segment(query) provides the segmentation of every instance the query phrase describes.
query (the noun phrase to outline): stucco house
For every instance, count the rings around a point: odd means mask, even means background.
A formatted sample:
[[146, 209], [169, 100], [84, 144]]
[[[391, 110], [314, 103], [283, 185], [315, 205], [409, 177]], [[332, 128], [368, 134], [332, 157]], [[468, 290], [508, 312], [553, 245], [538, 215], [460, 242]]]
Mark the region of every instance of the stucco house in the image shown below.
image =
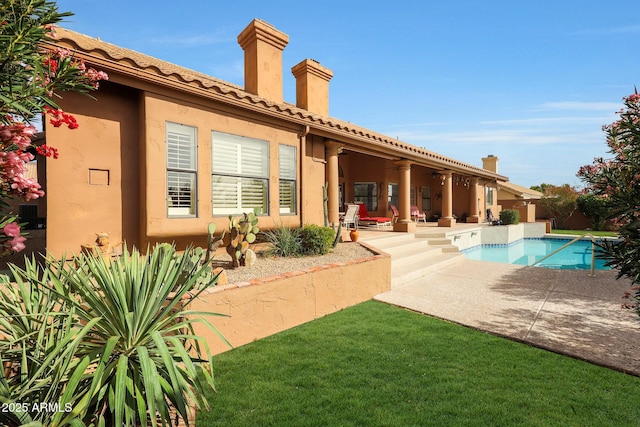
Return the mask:
[[[510, 182], [498, 180], [497, 182], [495, 198], [499, 210], [504, 209], [517, 209], [520, 213], [520, 221], [525, 222], [535, 222], [537, 218], [536, 203], [544, 196], [541, 192], [515, 184]], [[483, 164], [483, 168], [492, 172], [498, 173], [498, 168], [499, 158], [491, 154], [482, 159]]]
[[95, 239], [95, 233], [109, 232], [112, 242], [123, 241], [142, 248], [159, 241], [175, 241], [178, 246], [204, 242], [208, 222], [216, 222], [219, 230], [228, 226], [228, 216], [261, 208], [260, 228], [323, 223], [323, 184], [328, 183], [328, 221], [337, 223], [345, 202], [362, 201], [371, 215], [390, 216], [390, 205], [398, 205], [400, 216], [393, 229], [402, 233], [416, 229], [409, 212], [412, 205], [439, 219], [438, 226], [451, 227], [459, 217], [469, 222], [482, 222], [487, 208], [497, 207], [497, 200], [486, 200], [499, 183], [509, 180], [497, 172], [474, 166], [329, 116], [329, 85], [333, 72], [314, 60], [304, 59], [290, 68], [296, 80], [296, 105], [283, 100], [283, 71], [282, 54], [290, 37], [267, 23], [256, 18], [238, 35], [238, 42], [244, 53], [245, 80], [242, 87], [69, 30], [59, 29], [53, 47], [65, 48], [94, 68], [107, 72], [109, 77], [93, 95], [95, 99], [71, 93], [60, 100], [61, 108], [75, 116], [80, 126], [75, 130], [46, 126], [44, 136], [46, 143], [59, 149], [60, 157], [40, 167], [39, 178], [48, 195], [38, 204], [38, 216], [47, 218], [46, 248], [55, 255], [72, 252]]

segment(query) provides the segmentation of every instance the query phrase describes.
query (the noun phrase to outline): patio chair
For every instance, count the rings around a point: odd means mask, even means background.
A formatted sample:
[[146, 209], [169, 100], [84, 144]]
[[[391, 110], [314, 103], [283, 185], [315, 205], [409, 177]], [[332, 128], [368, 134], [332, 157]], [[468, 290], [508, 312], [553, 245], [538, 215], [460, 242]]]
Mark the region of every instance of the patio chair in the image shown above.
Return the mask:
[[501, 225], [503, 224], [501, 220], [495, 217], [492, 212], [491, 209], [487, 209], [486, 213], [488, 222], [492, 225]]
[[412, 219], [416, 222], [420, 221], [427, 222], [427, 218], [426, 213], [423, 212], [419, 210], [417, 206], [411, 206], [411, 215]]
[[359, 208], [358, 221], [360, 225], [366, 225], [368, 226], [372, 225], [376, 225], [376, 228], [380, 229], [380, 226], [386, 227], [391, 225], [391, 218], [387, 217], [371, 217], [368, 212], [364, 204], [358, 203]]
[[343, 216], [341, 217], [340, 221], [343, 227], [350, 228], [352, 225], [354, 229], [358, 229], [358, 220], [359, 206], [356, 204], [347, 204], [347, 209]]
[[399, 212], [396, 206], [394, 205], [390, 205], [390, 209], [392, 213], [392, 223], [396, 223], [398, 221], [399, 217]]

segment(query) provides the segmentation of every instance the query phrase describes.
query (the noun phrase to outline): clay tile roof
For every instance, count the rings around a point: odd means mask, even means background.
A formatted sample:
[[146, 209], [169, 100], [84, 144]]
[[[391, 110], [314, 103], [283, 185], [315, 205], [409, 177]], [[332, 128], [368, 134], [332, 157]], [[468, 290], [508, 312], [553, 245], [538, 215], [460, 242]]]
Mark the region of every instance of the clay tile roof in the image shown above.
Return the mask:
[[494, 180], [508, 181], [507, 177], [492, 172], [389, 137], [335, 118], [317, 115], [288, 103], [276, 103], [245, 91], [239, 86], [184, 67], [180, 66], [76, 32], [62, 28], [56, 28], [56, 41], [52, 45], [69, 49], [88, 63], [107, 72], [114, 71], [173, 87], [178, 90], [187, 91], [272, 115], [280, 117], [324, 131], [340, 142], [343, 138], [352, 138], [366, 144], [371, 148], [394, 153], [399, 159], [404, 158], [419, 163], [423, 163], [435, 168], [449, 169], [462, 173], [470, 173]]

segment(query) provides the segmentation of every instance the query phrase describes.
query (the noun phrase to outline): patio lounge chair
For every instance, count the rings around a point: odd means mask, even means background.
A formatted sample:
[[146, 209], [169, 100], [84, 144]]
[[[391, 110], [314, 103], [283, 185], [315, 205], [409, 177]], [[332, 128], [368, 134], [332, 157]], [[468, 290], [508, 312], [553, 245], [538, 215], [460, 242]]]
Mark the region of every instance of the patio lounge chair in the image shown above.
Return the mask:
[[492, 212], [491, 209], [487, 209], [486, 213], [488, 222], [492, 225], [501, 225], [503, 224], [501, 220], [495, 217]]
[[392, 213], [392, 223], [396, 223], [398, 221], [399, 217], [399, 212], [396, 206], [394, 205], [390, 205], [390, 209]]
[[427, 222], [427, 218], [425, 213], [419, 210], [417, 206], [411, 206], [411, 215], [412, 219], [416, 222], [420, 221]]
[[341, 217], [340, 221], [343, 227], [350, 228], [351, 226], [355, 229], [359, 228], [358, 227], [358, 221], [359, 205], [355, 204], [347, 204], [347, 209], [343, 216]]
[[391, 218], [387, 217], [371, 217], [368, 212], [364, 204], [358, 202], [359, 210], [359, 219], [358, 221], [360, 225], [376, 225], [376, 229], [382, 226], [386, 227], [391, 225]]

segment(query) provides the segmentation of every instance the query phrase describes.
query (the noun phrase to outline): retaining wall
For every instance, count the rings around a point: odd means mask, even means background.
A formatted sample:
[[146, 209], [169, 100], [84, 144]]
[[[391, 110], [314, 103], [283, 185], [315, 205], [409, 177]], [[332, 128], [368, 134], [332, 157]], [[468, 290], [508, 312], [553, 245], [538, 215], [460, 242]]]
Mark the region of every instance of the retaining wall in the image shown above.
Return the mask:
[[[391, 279], [391, 257], [384, 253], [375, 253], [368, 257], [354, 260], [344, 263], [326, 265], [287, 273], [280, 275], [212, 288], [201, 295], [199, 299], [192, 304], [191, 310], [215, 312], [229, 317], [208, 317], [209, 320], [226, 339], [235, 347], [249, 343], [371, 299], [376, 295], [390, 289]], [[205, 337], [214, 355], [231, 349], [214, 332], [204, 325], [196, 324], [196, 334]]]

